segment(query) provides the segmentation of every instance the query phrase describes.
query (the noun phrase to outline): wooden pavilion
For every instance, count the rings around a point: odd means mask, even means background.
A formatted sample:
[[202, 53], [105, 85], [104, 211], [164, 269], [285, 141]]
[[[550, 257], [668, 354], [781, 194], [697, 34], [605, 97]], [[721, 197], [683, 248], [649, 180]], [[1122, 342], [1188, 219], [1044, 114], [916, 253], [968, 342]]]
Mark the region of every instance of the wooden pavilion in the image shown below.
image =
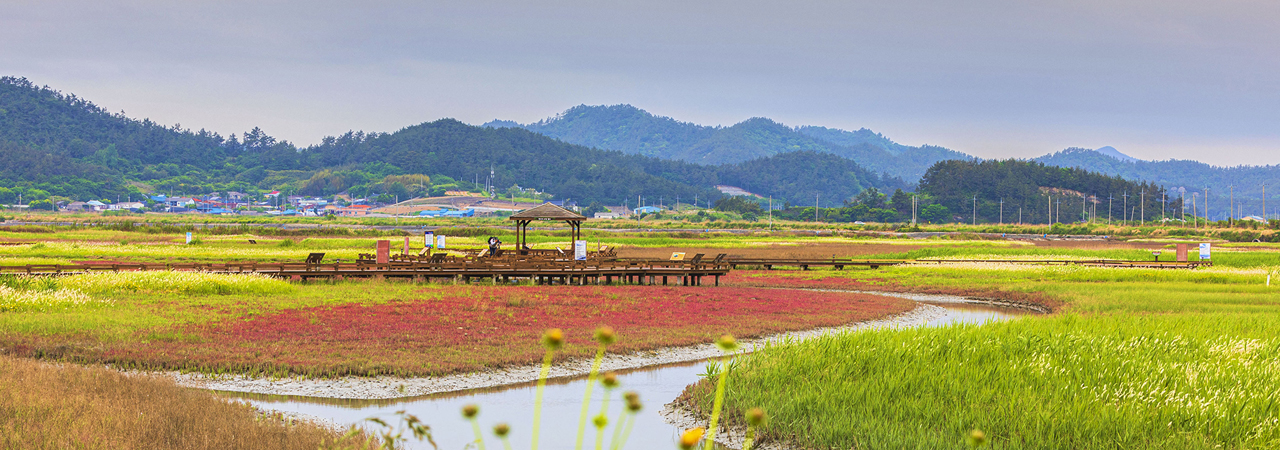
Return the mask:
[[545, 203], [536, 207], [521, 211], [509, 217], [509, 219], [517, 222], [517, 240], [516, 247], [520, 254], [527, 254], [527, 226], [534, 221], [564, 221], [571, 227], [572, 242], [580, 240], [581, 234], [580, 229], [581, 223], [587, 219], [586, 217], [564, 208], [550, 203]]

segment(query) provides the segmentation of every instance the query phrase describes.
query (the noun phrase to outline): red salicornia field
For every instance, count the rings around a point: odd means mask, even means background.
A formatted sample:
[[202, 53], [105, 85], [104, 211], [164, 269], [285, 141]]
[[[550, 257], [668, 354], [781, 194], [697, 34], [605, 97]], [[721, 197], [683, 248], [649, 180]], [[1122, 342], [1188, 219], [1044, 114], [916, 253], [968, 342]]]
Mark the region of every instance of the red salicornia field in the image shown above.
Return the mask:
[[291, 373], [322, 376], [391, 374], [402, 375], [436, 375], [539, 362], [543, 349], [536, 344], [543, 330], [553, 327], [564, 329], [569, 342], [560, 358], [589, 357], [593, 349], [590, 333], [601, 324], [614, 327], [622, 339], [609, 351], [624, 352], [708, 342], [725, 332], [744, 337], [852, 323], [908, 310], [912, 303], [898, 299], [864, 294], [738, 287], [702, 288], [642, 286], [467, 286], [415, 291], [398, 300], [379, 304], [353, 303], [285, 310], [270, 314], [224, 320], [173, 330], [185, 338], [107, 346], [95, 359], [128, 367], [279, 374]]

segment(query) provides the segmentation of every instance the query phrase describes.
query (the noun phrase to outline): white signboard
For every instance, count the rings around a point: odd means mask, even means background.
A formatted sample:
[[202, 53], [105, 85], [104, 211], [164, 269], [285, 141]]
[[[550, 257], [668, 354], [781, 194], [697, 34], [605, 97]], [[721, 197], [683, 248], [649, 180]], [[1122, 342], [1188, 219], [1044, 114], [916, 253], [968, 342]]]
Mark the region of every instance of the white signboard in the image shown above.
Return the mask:
[[574, 242], [575, 260], [585, 260], [587, 252], [587, 241], [583, 240], [578, 240]]
[[191, 243], [192, 239], [192, 232], [187, 232], [186, 235], [186, 243], [189, 244]]
[[434, 233], [433, 231], [424, 231], [424, 248], [431, 248], [435, 242]]
[[446, 248], [446, 239], [444, 235], [440, 235], [436, 237], [437, 244], [437, 248], [442, 250]]
[[1200, 260], [1211, 260], [1211, 243], [1199, 243]]

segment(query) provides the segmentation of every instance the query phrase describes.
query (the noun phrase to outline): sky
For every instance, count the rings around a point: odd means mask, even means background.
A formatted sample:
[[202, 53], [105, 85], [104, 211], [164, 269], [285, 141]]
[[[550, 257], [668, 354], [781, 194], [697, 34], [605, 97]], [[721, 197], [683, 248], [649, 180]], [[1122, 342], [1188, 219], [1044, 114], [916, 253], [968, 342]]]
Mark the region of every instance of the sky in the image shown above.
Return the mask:
[[986, 158], [1033, 157], [1072, 147], [1112, 147], [1142, 160], [1191, 159], [1222, 166], [1280, 164], [1280, 26], [1280, 2], [1159, 0], [781, 1], [458, 1], [356, 2], [255, 0], [206, 2], [142, 1], [0, 0], [0, 75], [18, 76], [89, 100], [113, 112], [227, 134], [256, 128], [304, 147], [349, 130], [388, 132], [447, 117], [476, 125], [497, 118], [530, 123], [580, 104], [630, 104], [659, 115], [705, 125], [731, 125], [751, 117], [767, 117], [788, 125], [816, 125], [846, 129], [870, 128], [906, 145], [938, 145]]

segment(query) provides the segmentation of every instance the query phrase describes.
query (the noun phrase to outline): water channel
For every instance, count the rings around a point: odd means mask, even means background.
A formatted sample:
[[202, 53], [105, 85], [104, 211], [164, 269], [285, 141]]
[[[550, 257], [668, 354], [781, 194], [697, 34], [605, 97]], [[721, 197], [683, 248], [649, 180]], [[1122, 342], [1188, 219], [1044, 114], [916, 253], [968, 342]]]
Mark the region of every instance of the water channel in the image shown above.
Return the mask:
[[[510, 423], [512, 448], [529, 448], [531, 422], [535, 388], [531, 383], [518, 385], [387, 400], [350, 400], [288, 396], [273, 397], [231, 394], [264, 409], [305, 414], [330, 420], [342, 425], [357, 424], [372, 416], [392, 420], [394, 412], [403, 410], [418, 417], [431, 426], [434, 438], [440, 449], [461, 450], [474, 440], [474, 432], [459, 412], [465, 404], [480, 405], [479, 421], [489, 448], [502, 448], [490, 432], [494, 424]], [[621, 391], [638, 391], [645, 408], [637, 417], [634, 429], [624, 449], [675, 449], [679, 429], [665, 422], [659, 414], [664, 405], [674, 399], [705, 370], [706, 362], [692, 362], [619, 372], [620, 388], [614, 390], [608, 418], [615, 422], [622, 408]], [[550, 450], [573, 449], [585, 385], [585, 378], [552, 381], [546, 387], [539, 449]], [[981, 323], [994, 320], [1005, 320], [1032, 312], [1024, 309], [978, 303], [959, 302], [957, 297], [938, 296], [921, 302], [943, 308], [942, 314], [929, 320], [926, 326], [938, 326], [956, 323]], [[588, 422], [584, 448], [594, 448], [595, 431]], [[590, 410], [593, 417], [601, 408], [601, 391], [598, 386]], [[432, 448], [426, 442], [410, 442], [409, 449]], [[609, 445], [613, 429], [611, 425], [606, 431], [605, 445]]]

